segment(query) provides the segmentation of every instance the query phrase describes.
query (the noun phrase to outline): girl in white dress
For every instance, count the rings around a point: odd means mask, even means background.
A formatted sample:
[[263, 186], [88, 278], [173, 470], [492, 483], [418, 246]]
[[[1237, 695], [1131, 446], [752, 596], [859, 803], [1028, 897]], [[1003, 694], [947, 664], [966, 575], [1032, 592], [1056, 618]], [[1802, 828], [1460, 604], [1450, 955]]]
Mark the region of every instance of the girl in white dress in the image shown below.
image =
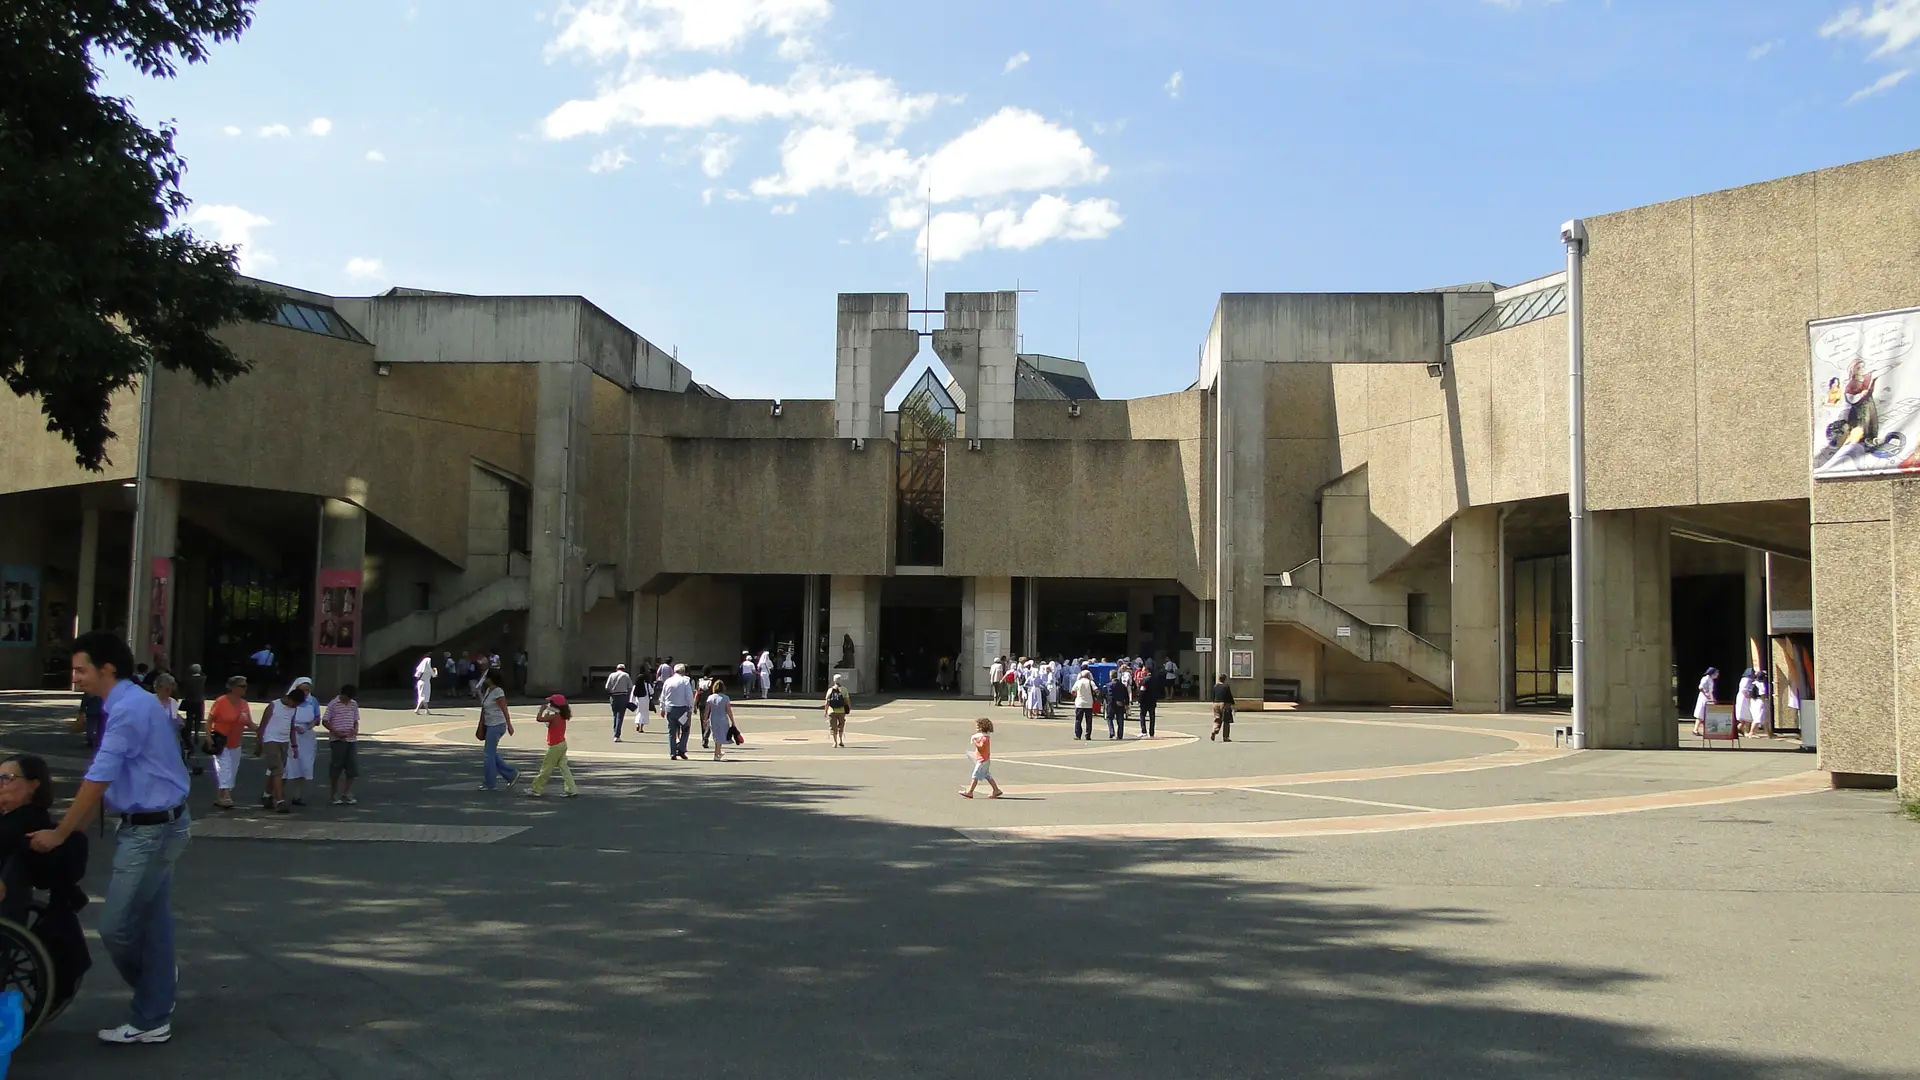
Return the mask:
[[1695, 721], [1693, 732], [1695, 736], [1704, 736], [1704, 723], [1709, 705], [1716, 704], [1715, 693], [1715, 684], [1719, 673], [1716, 667], [1708, 667], [1699, 684], [1699, 691], [1693, 715]]

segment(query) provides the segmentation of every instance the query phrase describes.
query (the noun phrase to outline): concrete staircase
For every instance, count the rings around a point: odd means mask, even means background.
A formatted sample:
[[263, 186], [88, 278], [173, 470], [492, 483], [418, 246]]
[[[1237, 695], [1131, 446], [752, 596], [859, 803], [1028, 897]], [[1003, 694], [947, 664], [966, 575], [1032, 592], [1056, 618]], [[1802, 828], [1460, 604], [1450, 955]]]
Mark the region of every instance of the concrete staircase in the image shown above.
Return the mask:
[[1442, 693], [1451, 695], [1451, 656], [1445, 651], [1399, 626], [1370, 624], [1303, 586], [1269, 584], [1265, 590], [1265, 622], [1294, 625], [1325, 644], [1342, 650], [1359, 660], [1391, 664]]
[[417, 611], [365, 635], [360, 663], [368, 669], [410, 649], [427, 649], [441, 644], [504, 612], [528, 610], [529, 586], [527, 576], [513, 575], [497, 579], [437, 610]]

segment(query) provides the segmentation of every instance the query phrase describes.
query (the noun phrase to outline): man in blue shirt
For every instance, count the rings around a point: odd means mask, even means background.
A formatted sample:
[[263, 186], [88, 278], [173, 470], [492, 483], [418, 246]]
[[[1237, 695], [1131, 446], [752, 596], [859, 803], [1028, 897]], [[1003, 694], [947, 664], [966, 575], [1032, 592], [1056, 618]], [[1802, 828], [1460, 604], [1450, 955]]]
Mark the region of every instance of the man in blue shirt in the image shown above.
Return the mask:
[[103, 630], [77, 636], [70, 649], [73, 688], [102, 699], [107, 719], [99, 748], [65, 816], [56, 828], [31, 834], [35, 851], [50, 852], [91, 821], [102, 805], [120, 818], [110, 883], [99, 927], [100, 938], [124, 981], [134, 990], [129, 1021], [121, 1027], [99, 1031], [99, 1039], [110, 1044], [163, 1043], [171, 1038], [170, 1020], [175, 1004], [177, 973], [170, 899], [172, 867], [188, 844], [191, 823], [185, 803], [189, 788], [189, 775], [179, 753], [177, 734], [166, 711], [152, 695], [121, 675], [134, 669], [128, 643]]

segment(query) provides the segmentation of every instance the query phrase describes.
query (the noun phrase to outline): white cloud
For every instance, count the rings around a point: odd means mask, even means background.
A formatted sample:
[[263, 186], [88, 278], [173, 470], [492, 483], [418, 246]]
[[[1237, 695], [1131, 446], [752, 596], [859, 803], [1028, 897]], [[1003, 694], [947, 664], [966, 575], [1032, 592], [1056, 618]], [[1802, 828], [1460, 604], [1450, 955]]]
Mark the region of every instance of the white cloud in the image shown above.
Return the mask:
[[252, 246], [252, 231], [272, 224], [270, 219], [233, 205], [212, 204], [195, 207], [183, 220], [186, 225], [202, 234], [209, 234], [216, 243], [238, 247], [238, 268], [242, 274], [255, 274], [273, 265], [276, 260], [269, 254]]
[[1183, 71], [1176, 70], [1162, 86], [1163, 91], [1171, 98], [1176, 99], [1180, 97], [1184, 79]]
[[936, 203], [1100, 182], [1107, 175], [1107, 167], [1096, 162], [1094, 153], [1073, 130], [1062, 127], [1025, 108], [1006, 107], [930, 155], [925, 168], [932, 185]]
[[554, 140], [603, 133], [617, 126], [705, 128], [723, 123], [748, 124], [770, 119], [795, 120], [836, 127], [886, 124], [898, 128], [930, 111], [938, 99], [935, 94], [904, 95], [892, 81], [869, 73], [835, 69], [801, 71], [782, 86], [755, 82], [738, 72], [711, 70], [684, 78], [644, 72], [610, 87], [594, 98], [570, 100], [552, 111], [541, 124], [544, 136]]
[[288, 137], [292, 134], [290, 128], [284, 124], [276, 123], [261, 127], [258, 131], [258, 136], [263, 138]]
[[1076, 203], [1056, 194], [1042, 194], [1022, 212], [1007, 207], [982, 213], [967, 211], [946, 211], [933, 216], [930, 232], [923, 224], [915, 249], [925, 253], [931, 236], [931, 261], [954, 261], [984, 249], [1026, 250], [1052, 240], [1087, 240], [1104, 238], [1123, 223], [1116, 202], [1107, 198], [1090, 198]]
[[1754, 46], [1747, 51], [1747, 58], [1751, 61], [1757, 61], [1769, 55], [1779, 47], [1784, 44], [1784, 40], [1772, 40]]
[[798, 210], [798, 202], [789, 202], [784, 204], [778, 204], [771, 207], [771, 213], [777, 216], [792, 215]]
[[383, 163], [387, 160], [385, 155], [380, 151], [376, 149], [369, 149], [365, 155], [365, 160], [372, 163]]
[[238, 136], [242, 134], [242, 128], [232, 125], [227, 125], [222, 128], [223, 133], [228, 136]]
[[1920, 39], [1920, 0], [1875, 0], [1870, 11], [1857, 6], [1846, 8], [1821, 27], [1820, 34], [1824, 37], [1854, 37], [1878, 43], [1870, 55], [1875, 59], [1899, 54]]
[[703, 205], [711, 205], [715, 191], [713, 188], [705, 188], [701, 194], [701, 200]]
[[725, 174], [733, 162], [740, 140], [737, 136], [729, 136], [715, 132], [705, 137], [698, 149], [702, 171], [708, 178], [719, 178]]
[[1003, 74], [1012, 73], [1030, 62], [1031, 56], [1023, 49], [1007, 59], [1003, 68]]
[[632, 160], [622, 147], [605, 149], [594, 156], [588, 166], [590, 172], [597, 174], [615, 172], [620, 170]]
[[349, 259], [345, 266], [345, 272], [351, 279], [382, 279], [386, 276], [382, 260], [375, 257], [354, 257]]
[[316, 117], [310, 121], [306, 127], [307, 132], [313, 136], [324, 137], [330, 133], [334, 124], [328, 117]]
[[1886, 74], [1868, 86], [1855, 91], [1845, 102], [1850, 105], [1889, 90], [1903, 81], [1912, 73], [1912, 69], [1902, 68]]
[[922, 167], [905, 150], [881, 144], [862, 143], [852, 132], [841, 129], [815, 127], [789, 133], [781, 148], [782, 173], [754, 181], [750, 190], [762, 197], [799, 196], [826, 189], [846, 189], [862, 195], [882, 193], [916, 181]]
[[729, 52], [755, 34], [779, 38], [781, 55], [792, 60], [807, 49], [806, 33], [832, 13], [831, 0], [585, 0], [561, 4], [554, 18], [562, 29], [547, 50], [549, 56], [576, 54], [600, 61], [623, 57], [631, 61], [667, 52]]

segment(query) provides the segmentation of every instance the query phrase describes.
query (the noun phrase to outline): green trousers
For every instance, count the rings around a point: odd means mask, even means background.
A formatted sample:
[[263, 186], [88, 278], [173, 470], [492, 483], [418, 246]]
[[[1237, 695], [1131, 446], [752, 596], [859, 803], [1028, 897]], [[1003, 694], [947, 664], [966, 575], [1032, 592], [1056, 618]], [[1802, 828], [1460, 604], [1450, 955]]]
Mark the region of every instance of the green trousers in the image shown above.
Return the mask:
[[567, 760], [567, 745], [564, 741], [548, 747], [531, 790], [536, 794], [543, 794], [550, 778], [557, 769], [561, 777], [564, 789], [567, 793], [572, 794], [578, 791]]

